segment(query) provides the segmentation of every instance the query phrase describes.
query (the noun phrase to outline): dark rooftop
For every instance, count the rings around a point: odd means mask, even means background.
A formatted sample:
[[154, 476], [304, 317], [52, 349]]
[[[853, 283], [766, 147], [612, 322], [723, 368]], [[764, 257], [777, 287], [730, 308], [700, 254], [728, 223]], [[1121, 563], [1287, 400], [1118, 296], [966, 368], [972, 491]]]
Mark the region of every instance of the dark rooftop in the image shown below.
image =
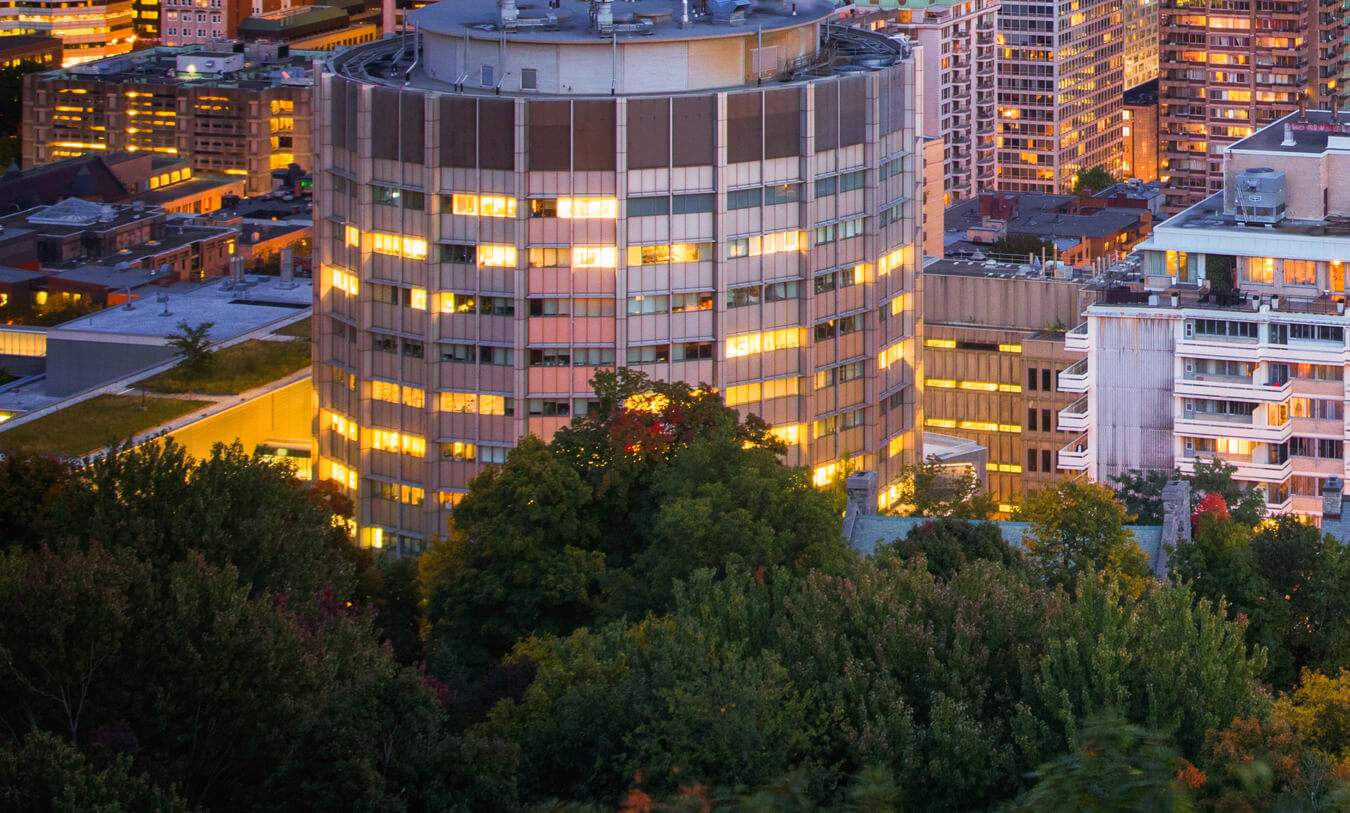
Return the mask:
[[0, 179], [0, 213], [18, 212], [35, 206], [52, 204], [71, 196], [102, 202], [113, 202], [126, 199], [128, 194], [126, 188], [111, 170], [103, 156], [94, 154], [65, 159], [23, 170], [16, 176], [6, 175]]
[[233, 56], [237, 54], [220, 54], [201, 45], [177, 46], [161, 46], [38, 74], [39, 81], [80, 80], [123, 83], [262, 88], [284, 84], [307, 85], [314, 60], [328, 56], [325, 52], [292, 50], [284, 57], [275, 57], [275, 47], [251, 47], [244, 52], [245, 68], [226, 76], [177, 72], [178, 56]]
[[[1337, 135], [1350, 138], [1350, 113], [1344, 112], [1336, 114], [1322, 110], [1309, 110], [1304, 114], [1294, 112], [1258, 130], [1254, 133], [1230, 146], [1230, 150], [1248, 150], [1272, 152], [1317, 154], [1328, 150], [1330, 136]], [[1285, 145], [1285, 125], [1306, 124], [1327, 129], [1322, 131], [1291, 129], [1294, 144]], [[1338, 132], [1332, 132], [1332, 128], [1343, 128]]]
[[[1072, 213], [1079, 199], [1075, 196], [1025, 192], [998, 194], [1018, 198], [1018, 214], [1007, 222], [1007, 232], [1011, 235], [1030, 235], [1046, 238], [1058, 237], [1075, 238], [1085, 237], [1100, 238], [1115, 234], [1139, 222], [1144, 210], [1136, 208], [1112, 208], [1107, 201], [1087, 197], [1080, 215]], [[946, 209], [944, 217], [944, 230], [964, 232], [968, 228], [980, 227], [984, 222], [980, 214], [980, 199], [976, 197], [962, 201]]]

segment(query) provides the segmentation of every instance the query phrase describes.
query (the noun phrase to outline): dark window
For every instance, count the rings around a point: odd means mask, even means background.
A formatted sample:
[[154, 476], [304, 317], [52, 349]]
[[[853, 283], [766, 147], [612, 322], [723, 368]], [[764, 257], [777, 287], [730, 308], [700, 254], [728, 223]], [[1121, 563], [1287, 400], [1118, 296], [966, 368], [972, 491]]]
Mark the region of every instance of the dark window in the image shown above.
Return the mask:
[[1038, 431], [1037, 416], [1037, 410], [1033, 408], [1027, 408], [1027, 431], [1033, 432]]
[[393, 353], [398, 353], [398, 341], [397, 337], [380, 334], [373, 334], [373, 349], [378, 352]]
[[760, 303], [761, 289], [759, 285], [746, 287], [728, 289], [726, 303], [727, 309], [756, 305]]
[[528, 405], [529, 415], [533, 417], [568, 417], [570, 413], [570, 404], [568, 400], [541, 399], [529, 399]]
[[727, 192], [727, 210], [736, 210], [762, 206], [762, 189], [757, 187], [752, 189], [736, 190]]
[[663, 216], [670, 213], [670, 199], [665, 196], [653, 197], [629, 198], [627, 204], [627, 213], [629, 217], [648, 216]]
[[688, 195], [674, 195], [671, 202], [671, 210], [673, 214], [710, 213], [714, 211], [716, 197], [712, 194], [690, 194]]
[[693, 343], [678, 343], [672, 346], [671, 357], [673, 361], [709, 360], [713, 358], [713, 345], [709, 342], [695, 342]]
[[1041, 390], [1047, 392], [1053, 391], [1053, 387], [1051, 381], [1052, 370], [1047, 368], [1041, 370]]
[[1037, 451], [1034, 449], [1027, 449], [1026, 454], [1026, 468], [1028, 472], [1038, 472], [1038, 462]]
[[1041, 409], [1041, 421], [1042, 431], [1049, 432], [1054, 431], [1051, 414], [1051, 410], [1047, 409]]
[[815, 197], [826, 197], [835, 194], [836, 188], [836, 179], [833, 175], [828, 177], [815, 180]]
[[860, 189], [864, 186], [865, 172], [860, 170], [841, 174], [838, 178], [838, 189], [840, 193]]
[[421, 359], [424, 357], [424, 346], [421, 341], [402, 339], [402, 355], [406, 357]]
[[763, 299], [767, 303], [790, 300], [798, 298], [799, 283], [795, 281], [785, 282], [767, 284], [764, 286]]
[[1038, 384], [1037, 369], [1028, 367], [1027, 370], [1027, 389], [1031, 391], [1036, 391], [1038, 388]]
[[441, 361], [455, 363], [474, 363], [476, 356], [475, 347], [471, 345], [455, 344], [441, 345]]
[[463, 244], [440, 244], [439, 249], [440, 262], [448, 263], [471, 264], [476, 263], [476, 255], [475, 246]]
[[1052, 456], [1052, 450], [1045, 449], [1041, 451], [1041, 470], [1046, 473], [1053, 471]]
[[566, 348], [555, 349], [550, 348], [546, 349], [529, 349], [529, 365], [533, 367], [565, 367], [571, 365], [571, 356]]
[[835, 320], [828, 320], [830, 321], [814, 325], [814, 340], [818, 342], [828, 340], [833, 338], [837, 335], [838, 329], [837, 324]]
[[798, 202], [800, 195], [800, 184], [784, 184], [764, 187], [764, 206]]

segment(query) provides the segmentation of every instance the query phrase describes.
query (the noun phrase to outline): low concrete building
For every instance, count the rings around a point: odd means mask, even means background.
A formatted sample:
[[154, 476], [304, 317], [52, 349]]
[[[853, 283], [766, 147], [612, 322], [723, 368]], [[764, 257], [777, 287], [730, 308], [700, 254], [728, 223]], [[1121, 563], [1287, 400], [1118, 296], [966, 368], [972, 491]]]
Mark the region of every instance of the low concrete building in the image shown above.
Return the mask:
[[1023, 192], [1019, 193], [984, 193], [975, 199], [959, 203], [946, 209], [944, 220], [945, 257], [966, 257], [989, 253], [997, 242], [1006, 238], [1034, 238], [1055, 247], [1046, 255], [1077, 267], [1124, 256], [1151, 232], [1153, 217], [1149, 209], [1132, 206], [1116, 207], [1111, 203], [1086, 194], [1068, 195]]

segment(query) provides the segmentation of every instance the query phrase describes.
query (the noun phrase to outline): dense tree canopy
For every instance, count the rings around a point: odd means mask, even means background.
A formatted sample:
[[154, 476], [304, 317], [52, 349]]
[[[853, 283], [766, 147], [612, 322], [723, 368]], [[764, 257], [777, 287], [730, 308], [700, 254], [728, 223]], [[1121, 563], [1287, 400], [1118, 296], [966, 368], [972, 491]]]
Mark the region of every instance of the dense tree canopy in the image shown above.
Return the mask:
[[428, 641], [435, 668], [448, 677], [479, 670], [507, 652], [516, 641], [533, 633], [562, 634], [601, 621], [666, 609], [675, 583], [699, 567], [718, 567], [729, 562], [809, 568], [841, 563], [847, 554], [840, 535], [842, 502], [839, 489], [814, 489], [806, 471], [781, 465], [783, 446], [757, 417], [743, 420], [708, 389], [651, 381], [637, 373], [620, 370], [597, 374], [595, 385], [599, 408], [559, 432], [551, 443], [526, 437], [499, 467], [489, 467], [474, 480], [454, 515], [449, 537], [424, 555], [420, 572], [427, 595]]

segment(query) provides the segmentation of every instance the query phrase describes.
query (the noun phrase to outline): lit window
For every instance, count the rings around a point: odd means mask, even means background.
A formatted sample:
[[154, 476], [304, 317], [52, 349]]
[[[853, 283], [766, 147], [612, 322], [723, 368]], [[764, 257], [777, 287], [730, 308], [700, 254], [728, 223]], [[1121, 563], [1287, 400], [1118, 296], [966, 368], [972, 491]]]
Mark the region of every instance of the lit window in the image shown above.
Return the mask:
[[878, 365], [880, 369], [885, 369], [903, 358], [902, 345], [897, 344], [882, 350], [878, 357]]
[[947, 349], [952, 349], [956, 347], [956, 343], [954, 340], [946, 339], [925, 339], [925, 346], [927, 347]]
[[411, 288], [410, 293], [409, 305], [413, 309], [423, 311], [427, 310], [427, 290], [420, 288]]
[[562, 198], [557, 201], [557, 216], [561, 218], [582, 219], [615, 219], [617, 210], [616, 200], [611, 198]]
[[956, 421], [950, 419], [930, 418], [925, 418], [925, 426], [940, 428], [956, 428]]
[[359, 282], [356, 276], [334, 268], [330, 268], [332, 279], [332, 287], [354, 297], [359, 292]]
[[572, 252], [572, 267], [577, 268], [616, 268], [616, 247], [573, 247]]
[[789, 426], [774, 427], [770, 429], [770, 434], [779, 439], [790, 446], [795, 445], [801, 442], [801, 425], [787, 425]]
[[894, 458], [903, 451], [903, 437], [898, 437], [890, 440], [887, 447], [888, 457]]
[[955, 388], [957, 383], [953, 380], [945, 379], [934, 379], [930, 378], [925, 381], [926, 386], [936, 388]]
[[1009, 353], [1020, 354], [1023, 349], [1021, 344], [999, 344], [999, 351]]
[[515, 268], [517, 260], [517, 254], [515, 246], [497, 245], [479, 245], [478, 250], [478, 265], [485, 267], [498, 267]]
[[345, 244], [349, 247], [360, 247], [360, 231], [356, 226], [345, 226]]
[[726, 359], [734, 358], [782, 349], [799, 347], [802, 343], [803, 328], [786, 328], [773, 331], [731, 337], [726, 340]]

